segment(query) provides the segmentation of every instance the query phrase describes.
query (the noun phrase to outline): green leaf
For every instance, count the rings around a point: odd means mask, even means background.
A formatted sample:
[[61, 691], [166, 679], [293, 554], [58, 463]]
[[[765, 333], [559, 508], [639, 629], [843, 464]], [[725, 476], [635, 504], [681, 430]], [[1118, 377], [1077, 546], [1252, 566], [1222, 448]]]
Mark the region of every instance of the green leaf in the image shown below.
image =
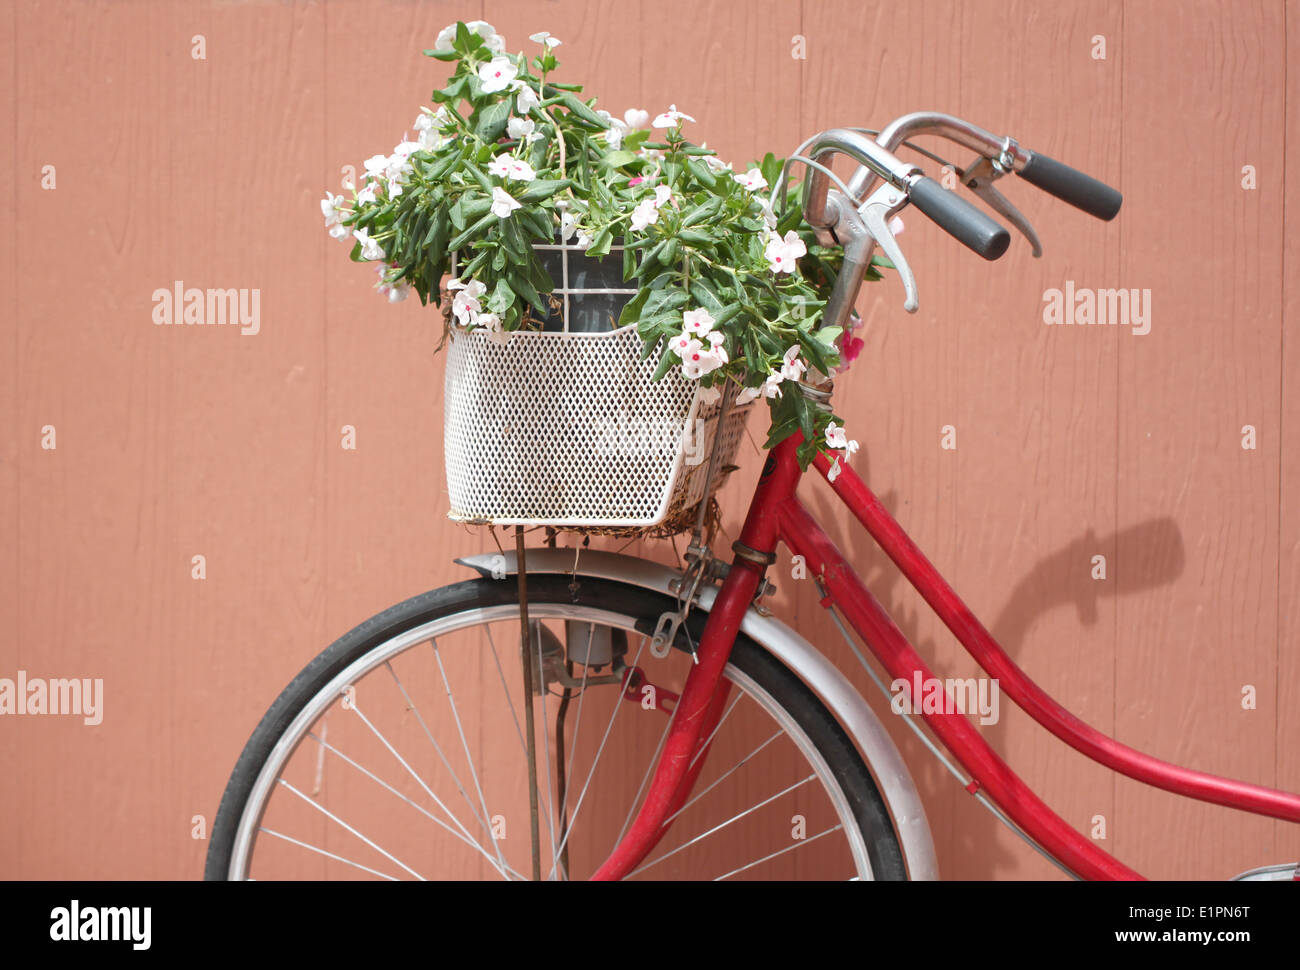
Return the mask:
[[463, 159], [463, 167], [485, 192], [491, 194], [493, 190], [494, 185], [488, 175], [468, 158]]
[[676, 356], [670, 351], [665, 348], [660, 359], [657, 367], [652, 377], [652, 381], [659, 381], [664, 377], [676, 362]]
[[609, 253], [612, 242], [612, 233], [609, 227], [607, 226], [598, 232], [593, 241], [587, 250], [587, 254], [594, 258], [603, 257]]
[[527, 189], [515, 197], [520, 203], [529, 203], [543, 200], [555, 195], [572, 184], [571, 180], [566, 179], [558, 180], [535, 180], [529, 184]]
[[[709, 310], [711, 315], [722, 310], [723, 306], [717, 295], [706, 281], [699, 277], [691, 281], [689, 289], [692, 297], [703, 307]], [[715, 315], [715, 325], [718, 319]]]
[[711, 249], [717, 244], [718, 240], [713, 236], [707, 233], [695, 230], [686, 229], [679, 232], [679, 238], [684, 242], [695, 247], [707, 249]]
[[[723, 200], [719, 197], [713, 195], [703, 203], [686, 212], [681, 223], [683, 228], [688, 228], [713, 218], [721, 209]], [[683, 240], [691, 241], [683, 234]]]
[[496, 142], [506, 130], [511, 111], [512, 99], [491, 103], [480, 111], [478, 121], [475, 127], [475, 135], [484, 142], [491, 143]]
[[638, 321], [644, 306], [651, 293], [650, 288], [642, 288], [624, 307], [618, 318], [618, 326], [621, 327]]
[[509, 307], [515, 302], [516, 297], [514, 292], [505, 279], [499, 279], [488, 300], [488, 307], [491, 312], [503, 315]]
[[516, 291], [543, 315], [549, 314], [550, 310], [549, 306], [531, 282], [517, 273], [513, 278]]
[[777, 185], [780, 178], [782, 167], [782, 161], [778, 159], [769, 151], [764, 157], [759, 167], [763, 175], [769, 186], [774, 187]]
[[455, 250], [473, 239], [492, 224], [498, 218], [490, 212], [483, 216], [450, 241], [449, 248]]
[[440, 51], [428, 49], [423, 51], [423, 55], [443, 61], [454, 61], [459, 59], [460, 55], [455, 51]]
[[609, 123], [573, 94], [568, 92], [562, 92], [558, 99], [571, 113], [602, 130], [609, 129]]
[[620, 168], [630, 164], [639, 160], [639, 158], [634, 152], [623, 150], [617, 150], [604, 155], [600, 160], [600, 164], [610, 168]]

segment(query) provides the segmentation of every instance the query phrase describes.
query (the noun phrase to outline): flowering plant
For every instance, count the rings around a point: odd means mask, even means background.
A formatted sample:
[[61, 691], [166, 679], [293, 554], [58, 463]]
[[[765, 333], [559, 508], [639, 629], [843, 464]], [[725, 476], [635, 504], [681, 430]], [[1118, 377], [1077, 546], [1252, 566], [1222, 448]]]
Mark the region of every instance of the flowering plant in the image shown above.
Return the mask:
[[455, 65], [450, 79], [414, 121], [414, 138], [365, 161], [364, 183], [348, 201], [328, 194], [320, 205], [331, 236], [352, 242], [351, 259], [377, 263], [380, 292], [396, 303], [414, 289], [424, 303], [444, 300], [440, 284], [458, 253], [457, 276], [446, 283], [456, 327], [506, 341], [511, 331], [539, 328], [551, 309], [552, 282], [532, 245], [571, 239], [591, 257], [603, 258], [621, 240], [623, 277], [638, 287], [616, 324], [635, 324], [647, 355], [662, 347], [656, 380], [674, 368], [715, 397], [728, 379], [741, 384], [740, 403], [764, 396], [773, 411], [769, 446], [801, 428], [805, 439], [798, 456], [805, 467], [820, 449], [847, 456], [856, 449], [833, 414], [809, 401], [792, 384], [830, 374], [840, 363], [839, 328], [817, 328], [842, 260], [840, 249], [820, 247], [802, 216], [797, 186], [780, 212], [773, 209], [782, 163], [769, 153], [760, 163], [739, 172], [681, 134], [693, 118], [673, 106], [655, 117], [634, 108], [619, 119], [580, 97], [581, 86], [551, 81], [559, 40], [543, 32], [529, 38], [541, 48], [534, 57], [508, 52], [501, 36], [487, 23], [449, 25], [426, 55]]

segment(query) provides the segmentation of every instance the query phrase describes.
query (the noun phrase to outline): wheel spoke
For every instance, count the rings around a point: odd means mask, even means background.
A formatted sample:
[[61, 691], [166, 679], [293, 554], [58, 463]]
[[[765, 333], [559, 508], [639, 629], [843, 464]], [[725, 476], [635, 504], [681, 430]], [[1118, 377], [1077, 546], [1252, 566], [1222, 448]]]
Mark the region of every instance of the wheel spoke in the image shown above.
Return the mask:
[[[452, 811], [445, 804], [408, 762], [403, 757], [381, 732], [371, 723], [354, 701], [352, 705], [352, 710], [372, 732], [408, 773], [433, 800], [442, 811], [446, 813], [460, 831], [473, 843], [473, 838], [469, 831]], [[505, 864], [498, 851], [499, 871], [505, 869]]]
[[[473, 784], [477, 793], [484, 818], [490, 822], [492, 817], [487, 807], [485, 797], [474, 766], [474, 760], [470, 751], [451, 687], [441, 656], [436, 637], [431, 642], [436, 661], [448, 700], [449, 705], [462, 747]], [[502, 868], [506, 867], [505, 859], [489, 824], [488, 834]]]
[[372, 848], [421, 881], [428, 881], [412, 868], [403, 863], [394, 856], [310, 797], [304, 794], [282, 777], [279, 783], [312, 807], [342, 827]]
[[393, 678], [407, 703], [408, 709], [413, 713], [424, 733], [429, 740], [444, 767], [448, 772], [455, 786], [464, 799], [471, 813], [484, 831], [490, 833], [490, 826], [478, 812], [454, 769], [446, 757], [441, 747], [433, 736], [418, 708], [389, 662], [385, 662], [385, 666]]
[[697, 793], [672, 815], [665, 819], [664, 825], [670, 824], [678, 816], [755, 756], [775, 740], [783, 735], [784, 731], [778, 731], [743, 758], [705, 788]]
[[[616, 702], [603, 736], [594, 757], [578, 799], [575, 804], [573, 818], [561, 844], [561, 848], [566, 844], [573, 831], [579, 813], [594, 775], [607, 744], [615, 722], [624, 705], [621, 696]], [[648, 640], [644, 635], [639, 645], [631, 666], [636, 666]]]
[[492, 857], [482, 845], [471, 837], [454, 829], [427, 809], [394, 788], [386, 782], [335, 747], [313, 733], [307, 734], [321, 746], [322, 753], [328, 751], [367, 776], [378, 784], [444, 829], [450, 834], [482, 855], [491, 866], [504, 876], [498, 861]]
[[714, 881], [721, 881], [796, 849], [816, 841], [824, 836], [834, 832], [842, 830], [843, 826], [838, 824], [811, 837], [796, 841], [792, 844], [716, 878]]
[[713, 835], [784, 795], [801, 787], [816, 778], [816, 774], [811, 774], [802, 780], [737, 814], [729, 819], [691, 839], [666, 853], [643, 865], [629, 874], [629, 878], [638, 874], [661, 862], [683, 850]]
[[283, 840], [292, 844], [354, 867], [390, 881], [400, 881], [398, 878], [371, 868], [313, 845], [298, 840], [263, 826], [259, 828], [259, 832], [267, 834]]

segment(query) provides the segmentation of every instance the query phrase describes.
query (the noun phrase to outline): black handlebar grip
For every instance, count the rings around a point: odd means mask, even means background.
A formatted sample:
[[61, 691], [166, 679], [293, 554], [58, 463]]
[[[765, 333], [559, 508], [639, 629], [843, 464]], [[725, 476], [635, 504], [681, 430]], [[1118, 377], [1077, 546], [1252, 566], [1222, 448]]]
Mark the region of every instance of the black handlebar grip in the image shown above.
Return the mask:
[[1122, 203], [1122, 194], [1107, 185], [1071, 167], [1039, 153], [1032, 153], [1019, 175], [1037, 187], [1093, 216], [1106, 221], [1113, 219], [1119, 211]]
[[995, 260], [1005, 253], [1010, 243], [1010, 234], [1007, 230], [966, 201], [928, 177], [922, 177], [909, 186], [909, 199], [920, 210], [956, 239], [987, 260]]

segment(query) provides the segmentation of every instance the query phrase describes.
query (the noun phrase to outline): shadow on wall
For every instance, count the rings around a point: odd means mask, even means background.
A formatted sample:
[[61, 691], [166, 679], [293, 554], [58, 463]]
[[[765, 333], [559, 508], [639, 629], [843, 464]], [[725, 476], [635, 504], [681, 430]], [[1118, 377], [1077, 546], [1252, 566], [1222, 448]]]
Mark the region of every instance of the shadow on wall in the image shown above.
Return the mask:
[[[1100, 538], [1091, 530], [1032, 565], [1016, 585], [992, 624], [985, 624], [1005, 652], [1019, 664], [1035, 622], [1057, 608], [1073, 605], [1082, 625], [1089, 628], [1098, 622], [1098, 599], [1140, 593], [1174, 582], [1186, 567], [1182, 534], [1173, 518], [1159, 517]], [[948, 771], [906, 730], [892, 731], [930, 813], [942, 872], [958, 878], [990, 878], [1016, 868], [1019, 856], [1000, 847], [998, 831], [1004, 826], [989, 813], [981, 812], [982, 824], [949, 827], [960, 833], [961, 843], [945, 847], [936, 809], [961, 791]], [[933, 637], [921, 637], [921, 614], [906, 603], [909, 596], [916, 597], [921, 609], [929, 610], [895, 566], [854, 520], [849, 523], [863, 539], [847, 556], [879, 602], [938, 677], [945, 675], [933, 666], [938, 652]], [[824, 488], [808, 501], [818, 519], [828, 525], [848, 515]], [[1099, 583], [1091, 579], [1092, 557], [1100, 552], [1111, 563], [1126, 563], [1109, 581]], [[980, 728], [983, 737], [1001, 757], [1006, 750], [1007, 728], [1002, 720]], [[841, 642], [841, 637], [827, 616], [810, 618], [815, 630], [814, 642], [829, 644]], [[852, 672], [859, 664], [843, 647], [834, 657], [843, 671]], [[892, 516], [898, 512], [899, 496], [892, 491], [878, 497]], [[867, 683], [876, 711], [883, 709], [878, 689]], [[869, 481], [869, 463], [864, 459], [857, 467], [864, 480]], [[961, 859], [960, 872], [953, 873], [953, 860]], [[1068, 698], [1057, 698], [1069, 709]]]

